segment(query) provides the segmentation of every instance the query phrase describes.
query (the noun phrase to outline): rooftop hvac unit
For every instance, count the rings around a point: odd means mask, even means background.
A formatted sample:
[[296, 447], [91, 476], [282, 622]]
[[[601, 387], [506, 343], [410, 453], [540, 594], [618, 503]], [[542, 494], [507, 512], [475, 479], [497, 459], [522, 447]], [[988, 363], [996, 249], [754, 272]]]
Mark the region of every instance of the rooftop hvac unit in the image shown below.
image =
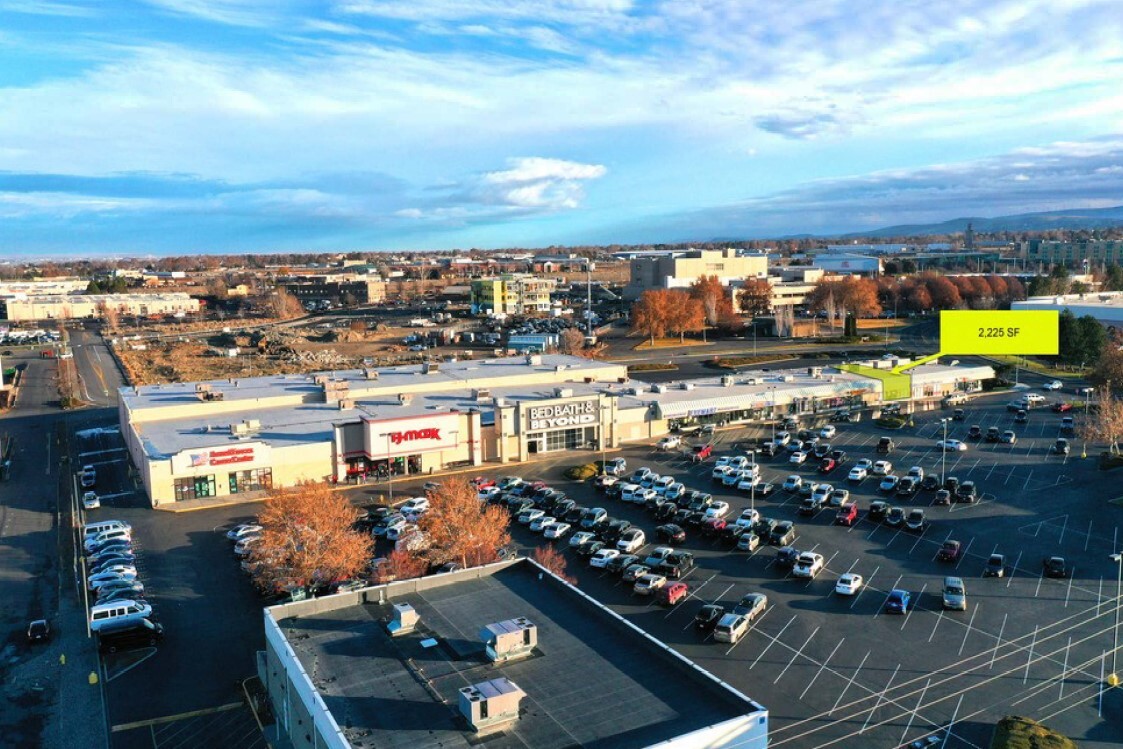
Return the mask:
[[683, 382], [679, 384], [681, 389], [687, 391], [696, 389], [694, 383], [688, 382]]
[[808, 367], [807, 371], [808, 375], [814, 378], [821, 378], [822, 374], [822, 367]]
[[571, 397], [575, 394], [572, 388], [568, 388], [556, 387], [554, 390], [554, 396], [558, 398], [564, 398]]
[[652, 390], [656, 393], [666, 393], [668, 389], [666, 385], [658, 384], [653, 386]]
[[403, 393], [398, 395], [399, 404], [404, 406], [412, 403], [413, 399], [413, 394]]
[[347, 410], [355, 408], [355, 402], [353, 399], [346, 398], [338, 400], [338, 406], [339, 410]]
[[210, 392], [212, 390], [212, 386], [208, 383], [195, 383], [195, 392], [198, 393]]
[[379, 373], [376, 369], [370, 368], [364, 368], [364, 375], [367, 380], [377, 380], [379, 377]]
[[758, 385], [763, 384], [763, 379], [758, 377], [751, 377], [746, 380], [746, 384], [751, 385]]
[[406, 634], [414, 631], [419, 623], [420, 620], [419, 615], [412, 605], [408, 603], [394, 603], [392, 617], [386, 626], [388, 633], [392, 636], [396, 636]]
[[475, 389], [472, 391], [473, 399], [478, 402], [483, 402], [488, 400], [491, 396], [490, 390], [481, 388], [482, 389]]
[[537, 627], [524, 616], [484, 626], [478, 634], [485, 645], [485, 652], [491, 661], [499, 663], [529, 656], [537, 644]]
[[639, 388], [635, 387], [627, 387], [624, 392], [628, 395], [637, 396], [641, 393]]
[[440, 367], [438, 362], [424, 362], [422, 365], [422, 374], [434, 374], [439, 373]]
[[542, 356], [537, 354], [526, 355], [526, 361], [527, 365], [532, 366], [542, 365]]
[[724, 387], [732, 387], [735, 383], [733, 376], [729, 375], [723, 375], [721, 379], [721, 385]]
[[790, 383], [795, 381], [794, 375], [785, 375], [780, 378], [780, 382]]
[[330, 377], [325, 374], [319, 374], [314, 376], [314, 380], [315, 384], [319, 385], [323, 385], [329, 381]]
[[497, 396], [493, 398], [493, 402], [496, 407], [506, 407], [507, 403], [506, 399], [502, 397]]
[[464, 687], [459, 690], [459, 710], [473, 731], [479, 733], [491, 731], [504, 727], [518, 720], [520, 703], [525, 694], [515, 683], [504, 677]]

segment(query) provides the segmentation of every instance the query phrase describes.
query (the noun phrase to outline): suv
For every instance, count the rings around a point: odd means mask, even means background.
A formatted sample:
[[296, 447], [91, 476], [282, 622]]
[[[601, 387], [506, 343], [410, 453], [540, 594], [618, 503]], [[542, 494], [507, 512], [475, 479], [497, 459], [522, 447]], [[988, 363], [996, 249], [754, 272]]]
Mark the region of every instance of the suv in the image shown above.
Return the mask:
[[1054, 556], [1043, 559], [1043, 572], [1044, 576], [1052, 578], [1064, 578], [1068, 577], [1069, 573], [1064, 557]]
[[795, 563], [792, 572], [793, 576], [812, 579], [824, 568], [824, 560], [821, 554], [809, 552], [805, 552], [800, 554]]
[[715, 628], [713, 634], [715, 641], [732, 643], [736, 643], [748, 630], [749, 623], [746, 617], [730, 613], [722, 616]]
[[82, 489], [88, 489], [93, 488], [96, 483], [96, 468], [92, 465], [84, 465], [82, 468], [79, 476]]
[[795, 540], [796, 534], [794, 524], [790, 521], [780, 521], [774, 528], [769, 538], [769, 544], [777, 546], [787, 546]]
[[835, 522], [841, 525], [852, 526], [858, 517], [858, 508], [856, 503], [852, 502], [848, 502], [840, 507], [836, 516]]
[[974, 503], [977, 498], [976, 484], [972, 481], [965, 481], [956, 489], [956, 502]]
[[796, 561], [801, 554], [801, 552], [790, 546], [785, 546], [777, 551], [775, 561], [778, 567], [782, 569], [790, 569], [795, 566]]
[[890, 453], [894, 450], [896, 445], [890, 437], [882, 437], [879, 441], [876, 450], [877, 453], [884, 454]]
[[988, 442], [998, 442], [1000, 435], [1000, 431], [998, 427], [989, 427], [986, 434], [985, 441]]
[[983, 572], [983, 577], [1004, 577], [1005, 567], [1005, 559], [1003, 554], [993, 554], [989, 557]]
[[977, 440], [982, 438], [982, 431], [980, 425], [972, 425], [969, 429], [967, 433], [967, 439], [973, 440]]
[[702, 445], [695, 445], [692, 449], [690, 457], [691, 461], [696, 463], [701, 462], [710, 457], [712, 453], [713, 447], [711, 444], [704, 444]]
[[962, 580], [957, 577], [949, 576], [944, 579], [942, 597], [943, 609], [965, 611], [967, 608], [967, 602], [965, 586]]
[[127, 620], [118, 625], [105, 625], [97, 633], [99, 650], [104, 653], [114, 653], [120, 650], [142, 647], [154, 647], [163, 635], [163, 625], [145, 619]]

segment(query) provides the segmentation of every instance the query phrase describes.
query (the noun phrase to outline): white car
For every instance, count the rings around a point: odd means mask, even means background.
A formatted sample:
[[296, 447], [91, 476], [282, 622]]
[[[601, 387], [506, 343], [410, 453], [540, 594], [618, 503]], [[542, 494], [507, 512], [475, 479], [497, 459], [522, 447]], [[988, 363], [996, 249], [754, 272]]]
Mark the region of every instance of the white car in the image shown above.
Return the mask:
[[737, 490], [744, 492], [751, 492], [756, 485], [760, 483], [760, 478], [759, 474], [755, 475], [747, 472], [742, 472], [740, 480], [737, 485]]
[[729, 503], [722, 501], [714, 501], [705, 511], [705, 516], [707, 519], [716, 518], [724, 518], [730, 510], [730, 506]]
[[887, 475], [892, 472], [893, 467], [891, 461], [879, 460], [872, 465], [872, 475]]
[[392, 541], [396, 541], [405, 537], [418, 530], [417, 525], [404, 520], [404, 517], [403, 522], [388, 528], [386, 535], [387, 540]]
[[543, 530], [544, 537], [550, 539], [561, 539], [568, 533], [571, 527], [569, 524], [562, 522], [554, 522], [546, 525]]
[[613, 559], [620, 556], [621, 552], [615, 549], [605, 548], [596, 552], [590, 559], [589, 563], [591, 567], [598, 568], [604, 568]]
[[686, 488], [682, 483], [674, 482], [666, 488], [666, 490], [662, 493], [664, 498], [670, 501], [674, 501], [679, 499], [686, 494]]
[[645, 505], [649, 499], [655, 499], [658, 495], [654, 489], [639, 487], [630, 497], [629, 501], [635, 504]]
[[891, 492], [896, 490], [900, 480], [896, 475], [890, 474], [885, 476], [884, 476], [879, 485], [879, 490], [883, 492]]
[[260, 535], [263, 529], [261, 525], [250, 523], [236, 525], [226, 533], [226, 539], [236, 542], [250, 535]]
[[1049, 391], [1060, 391], [1063, 386], [1062, 382], [1058, 380], [1054, 380], [1044, 384], [1042, 388]]
[[248, 535], [238, 540], [234, 548], [234, 554], [239, 557], [248, 556], [253, 546], [260, 540], [261, 536], [259, 535]]
[[715, 481], [722, 481], [728, 474], [736, 472], [733, 468], [727, 464], [722, 465], [716, 465], [711, 472], [711, 479]]
[[832, 485], [824, 483], [822, 484], [816, 484], [811, 494], [813, 500], [821, 504], [827, 503], [831, 495], [834, 490]]
[[587, 542], [595, 539], [595, 533], [586, 531], [580, 531], [571, 536], [568, 543], [571, 548], [577, 547]]
[[840, 507], [849, 501], [850, 493], [847, 489], [834, 489], [830, 495], [829, 502], [830, 506], [836, 507]]
[[660, 496], [665, 496], [668, 489], [676, 483], [672, 476], [662, 476], [650, 487]]
[[633, 591], [637, 594], [642, 595], [652, 595], [665, 586], [668, 581], [665, 576], [654, 573], [647, 573], [636, 580]]
[[406, 501], [399, 510], [404, 515], [420, 515], [429, 510], [430, 505], [428, 497], [413, 497]]
[[518, 516], [517, 519], [518, 524], [529, 525], [533, 522], [545, 516], [545, 512], [540, 509], [530, 509], [522, 511]]
[[791, 440], [791, 434], [785, 431], [777, 432], [774, 438], [774, 443], [778, 446], [786, 446]]
[[721, 456], [716, 459], [715, 464], [715, 469], [725, 467], [729, 465], [733, 457], [727, 456]]
[[793, 492], [797, 491], [803, 486], [803, 478], [797, 475], [789, 475], [785, 481], [782, 488], [786, 491]]
[[477, 497], [479, 501], [485, 502], [499, 496], [503, 491], [496, 486], [491, 486], [480, 490], [477, 494]]
[[919, 466], [911, 466], [907, 473], [907, 476], [914, 478], [919, 482], [924, 478], [925, 472], [923, 468]]
[[862, 458], [855, 463], [855, 467], [859, 467], [864, 469], [868, 472], [872, 468], [873, 464], [872, 460], [868, 458]]
[[83, 508], [87, 510], [98, 509], [101, 507], [99, 498], [95, 492], [88, 491], [83, 494], [82, 500]]
[[751, 527], [758, 522], [761, 517], [759, 511], [752, 508], [744, 508], [735, 522], [735, 525], [746, 527]]
[[796, 450], [789, 458], [789, 463], [796, 465], [801, 465], [806, 462], [807, 458], [807, 454], [801, 450]]
[[735, 487], [741, 480], [742, 472], [734, 467], [729, 467], [728, 472], [721, 480], [722, 485], [728, 487]]
[[96, 591], [107, 585], [111, 586], [119, 581], [132, 582], [136, 581], [138, 576], [135, 568], [129, 568], [124, 571], [120, 572], [107, 571], [90, 576], [88, 580], [88, 588], [92, 591]]
[[744, 470], [750, 467], [750, 461], [744, 456], [734, 456], [729, 458], [728, 465], [738, 470]]
[[855, 482], [863, 481], [868, 475], [868, 471], [866, 468], [859, 466], [855, 466], [850, 471], [848, 475], [848, 480]]
[[954, 439], [948, 439], [946, 440], [941, 440], [936, 443], [937, 448], [943, 451], [967, 451], [967, 443]]
[[656, 445], [657, 449], [662, 450], [671, 450], [679, 447], [682, 443], [681, 437], [675, 436], [668, 436], [659, 440]]
[[809, 552], [803, 552], [798, 557], [792, 571], [792, 575], [796, 577], [813, 579], [824, 568], [824, 557], [820, 554]]
[[632, 553], [643, 547], [646, 543], [645, 533], [642, 529], [634, 528], [630, 528], [623, 533], [617, 542], [616, 547], [621, 553]]
[[831, 425], [825, 425], [820, 431], [820, 437], [823, 439], [832, 439], [837, 434], [837, 430], [835, 426]]
[[862, 575], [848, 572], [841, 575], [835, 586], [835, 592], [841, 595], [851, 596], [856, 594], [862, 586], [864, 582]]
[[539, 533], [544, 532], [547, 526], [558, 521], [555, 517], [543, 515], [530, 522], [529, 528], [533, 532]]

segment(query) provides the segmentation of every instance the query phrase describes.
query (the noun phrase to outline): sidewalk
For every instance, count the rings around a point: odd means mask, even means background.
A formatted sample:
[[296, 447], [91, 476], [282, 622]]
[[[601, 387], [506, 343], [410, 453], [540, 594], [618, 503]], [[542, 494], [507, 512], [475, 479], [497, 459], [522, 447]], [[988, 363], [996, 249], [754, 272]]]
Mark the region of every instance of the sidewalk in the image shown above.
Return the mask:
[[[98, 658], [94, 641], [86, 638], [86, 613], [70, 592], [63, 592], [57, 617], [57, 631], [42, 659], [35, 659], [33, 663], [42, 663], [43, 672], [50, 674], [54, 695], [43, 736], [45, 749], [69, 749], [73, 747], [108, 747], [109, 730]], [[98, 674], [98, 682], [92, 685], [88, 682], [91, 673]]]

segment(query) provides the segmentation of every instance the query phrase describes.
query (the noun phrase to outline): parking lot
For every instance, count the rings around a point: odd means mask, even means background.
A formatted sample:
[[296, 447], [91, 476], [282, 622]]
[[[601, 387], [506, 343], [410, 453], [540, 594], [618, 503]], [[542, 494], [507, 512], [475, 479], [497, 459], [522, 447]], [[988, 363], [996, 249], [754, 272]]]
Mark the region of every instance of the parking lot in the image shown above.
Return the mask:
[[[1098, 717], [1101, 668], [1112, 645], [1117, 569], [1107, 556], [1116, 547], [1119, 510], [1103, 501], [1114, 497], [1111, 478], [1080, 458], [1079, 443], [1068, 457], [1049, 454], [1061, 417], [1045, 409], [1032, 411], [1014, 446], [973, 441], [965, 452], [937, 452], [948, 410], [918, 416], [914, 427], [890, 433], [870, 423], [840, 424], [832, 445], [847, 452], [848, 462], [823, 480], [850, 490], [863, 512], [853, 527], [835, 526], [833, 507], [809, 518], [796, 513], [800, 497], [780, 491], [754, 503], [764, 516], [796, 522], [798, 549], [823, 554], [826, 567], [814, 580], [797, 580], [774, 563], [775, 547], [765, 546], [748, 555], [690, 531], [684, 547], [696, 554], [697, 566], [683, 577], [691, 589], [688, 598], [670, 609], [634, 594], [618, 575], [591, 567], [568, 550], [569, 570], [582, 588], [769, 708], [773, 746], [810, 747], [830, 746], [895, 747], [951, 728], [947, 747], [986, 747], [995, 719], [1010, 713], [1033, 716], [1093, 747], [1114, 745], [1115, 733]], [[156, 651], [106, 663], [107, 697], [115, 747], [188, 745], [220, 727], [228, 746], [254, 746], [259, 739], [248, 712], [231, 706], [240, 701], [239, 681], [254, 673], [253, 653], [261, 647], [260, 601], [233, 558], [222, 531], [255, 515], [255, 504], [176, 515], [146, 509], [129, 474], [116, 432], [89, 426], [78, 433], [78, 463], [96, 461], [105, 503], [93, 516], [132, 522], [140, 550], [142, 579], [168, 635]], [[902, 505], [925, 508], [931, 525], [920, 535], [866, 520], [869, 502], [883, 497], [873, 477], [855, 486], [844, 477], [858, 458], [887, 458], [899, 475], [916, 465], [976, 482], [985, 499], [977, 503], [931, 506], [933, 493], [924, 491]], [[632, 470], [644, 464], [731, 503], [736, 515], [751, 497], [710, 481], [713, 463], [772, 432], [760, 427], [719, 431], [713, 458], [698, 466], [678, 454], [635, 445], [620, 452]], [[642, 508], [600, 495], [591, 485], [561, 479], [564, 469], [586, 456], [560, 452], [534, 464], [480, 471], [493, 476], [514, 474], [546, 480], [586, 506], [601, 506], [647, 531], [649, 552], [657, 521]], [[764, 592], [770, 603], [744, 638], [732, 645], [695, 634], [693, 619], [701, 604], [717, 602], [729, 609], [747, 592]], [[947, 437], [962, 439], [971, 424], [1014, 428], [1007, 395], [982, 398], [965, 406], [965, 420], [947, 424]], [[969, 604], [966, 612], [942, 611], [940, 581], [950, 573], [965, 579]], [[760, 459], [765, 479], [779, 486], [788, 474], [817, 477], [814, 460], [794, 471], [784, 454]], [[1062, 581], [1041, 576], [1041, 557], [1061, 553], [1076, 572]], [[915, 604], [905, 616], [882, 613], [884, 601], [893, 587], [911, 591]], [[835, 580], [847, 571], [863, 574], [867, 584], [852, 598], [834, 593]], [[936, 551], [948, 537], [961, 541], [965, 552], [955, 564], [935, 561]], [[1008, 558], [1005, 577], [982, 579], [983, 565], [996, 549]], [[366, 504], [389, 494], [387, 485], [373, 484], [351, 490], [354, 501]], [[527, 551], [545, 541], [513, 523], [513, 540]], [[876, 440], [889, 433], [899, 445], [889, 457], [874, 454]], [[393, 490], [397, 502], [420, 492], [420, 486], [400, 479]], [[1102, 707], [1105, 715], [1120, 715], [1119, 698], [1110, 692]], [[196, 711], [203, 714], [166, 722], [151, 722]]]
[[[814, 580], [797, 580], [774, 564], [775, 547], [763, 546], [750, 555], [690, 532], [684, 547], [696, 554], [697, 566], [684, 577], [691, 587], [690, 597], [669, 610], [633, 593], [617, 574], [592, 568], [569, 550], [569, 569], [580, 586], [771, 709], [772, 746], [812, 747], [833, 746], [894, 747], [950, 730], [947, 747], [987, 747], [994, 721], [1008, 713], [1031, 715], [1092, 746], [1114, 744], [1115, 731], [1104, 731], [1098, 715], [1102, 666], [1110, 672], [1117, 569], [1107, 556], [1116, 548], [1118, 510], [1103, 501], [1112, 497], [1110, 480], [1081, 458], [1079, 445], [1069, 457], [1051, 455], [1061, 417], [1046, 409], [1032, 411], [1027, 425], [1015, 425], [1005, 406], [1011, 395], [975, 400], [965, 408], [965, 420], [947, 423], [947, 437], [963, 439], [970, 424], [1017, 429], [1016, 445], [972, 442], [965, 452], [940, 453], [934, 443], [944, 437], [943, 411], [917, 416], [915, 427], [889, 433], [868, 422], [841, 425], [832, 446], [846, 450], [849, 462], [822, 480], [850, 490], [863, 512], [853, 527], [835, 526], [833, 507], [809, 518], [796, 514], [800, 497], [780, 491], [755, 503], [764, 516], [796, 522], [798, 549], [822, 554], [827, 566]], [[872, 477], [856, 485], [845, 479], [849, 466], [860, 458], [888, 458], [899, 475], [913, 465], [978, 483], [982, 502], [933, 507], [933, 492], [922, 492], [902, 505], [925, 508], [931, 525], [920, 535], [865, 519], [870, 501], [884, 498]], [[720, 603], [728, 610], [747, 592], [764, 592], [770, 607], [753, 622], [749, 635], [732, 646], [695, 634], [692, 618], [703, 603]], [[626, 449], [630, 472], [643, 464], [732, 503], [735, 515], [751, 498], [710, 481], [713, 459], [693, 466], [677, 452]], [[558, 487], [587, 507], [598, 505], [646, 530], [650, 549], [656, 520], [637, 506], [607, 498], [576, 482], [559, 482]], [[817, 461], [792, 471], [785, 452], [761, 460], [765, 479], [779, 486], [791, 472], [812, 479]], [[964, 578], [968, 597], [967, 611], [943, 611], [940, 588], [946, 574]], [[728, 455], [766, 434], [760, 427], [719, 432], [715, 456]], [[911, 591], [914, 604], [905, 616], [883, 613], [884, 601], [894, 587]], [[1067, 580], [1042, 577], [1042, 557], [1061, 554], [1075, 571]], [[853, 598], [834, 593], [835, 581], [844, 571], [861, 573], [867, 582]], [[954, 563], [935, 561], [936, 552], [946, 539], [960, 540], [964, 554]], [[1007, 556], [1004, 578], [981, 578], [988, 556], [996, 551]], [[899, 445], [890, 456], [873, 454], [878, 438], [890, 433]], [[512, 533], [526, 547], [543, 542], [521, 526]], [[1111, 694], [1102, 709], [1119, 711]]]

